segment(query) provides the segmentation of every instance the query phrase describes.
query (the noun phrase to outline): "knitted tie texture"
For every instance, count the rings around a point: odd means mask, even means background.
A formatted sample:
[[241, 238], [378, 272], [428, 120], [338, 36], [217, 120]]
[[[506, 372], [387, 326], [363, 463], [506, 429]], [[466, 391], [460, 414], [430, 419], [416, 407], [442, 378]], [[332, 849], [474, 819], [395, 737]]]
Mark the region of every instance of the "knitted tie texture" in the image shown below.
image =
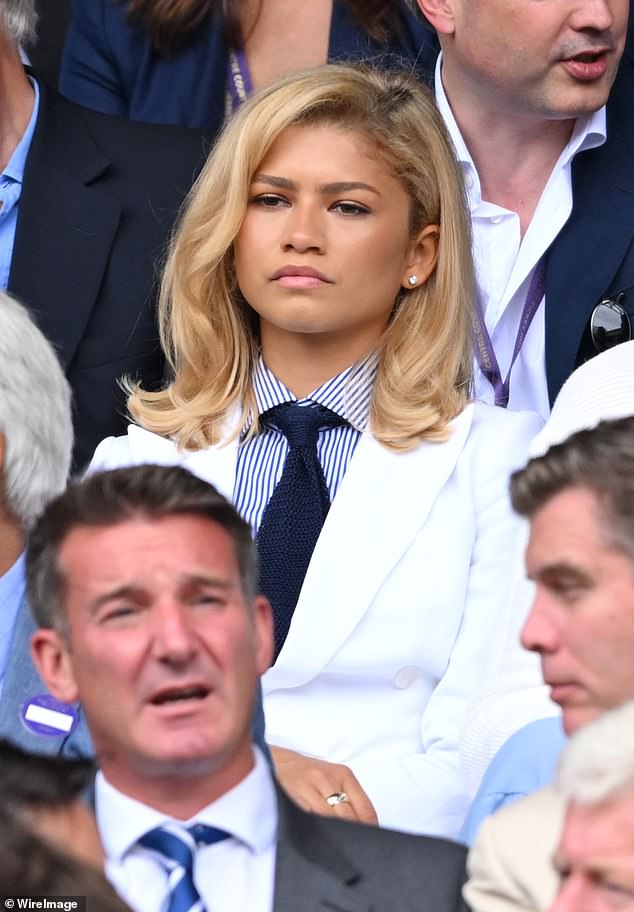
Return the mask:
[[193, 871], [194, 857], [197, 845], [209, 845], [229, 838], [230, 834], [222, 830], [201, 824], [197, 824], [189, 829], [178, 825], [156, 827], [139, 839], [138, 844], [159, 854], [161, 863], [168, 873], [168, 884], [169, 894], [165, 912], [202, 912], [204, 906], [193, 880]]
[[330, 505], [330, 498], [323, 471], [317, 456], [317, 442], [320, 429], [345, 425], [345, 420], [323, 406], [301, 406], [296, 403], [285, 403], [266, 412], [261, 419], [264, 424], [279, 429], [287, 439], [289, 447], [281, 476], [265, 509], [256, 539], [260, 564], [260, 589], [271, 601], [273, 611], [276, 659], [285, 641], [308, 566]]

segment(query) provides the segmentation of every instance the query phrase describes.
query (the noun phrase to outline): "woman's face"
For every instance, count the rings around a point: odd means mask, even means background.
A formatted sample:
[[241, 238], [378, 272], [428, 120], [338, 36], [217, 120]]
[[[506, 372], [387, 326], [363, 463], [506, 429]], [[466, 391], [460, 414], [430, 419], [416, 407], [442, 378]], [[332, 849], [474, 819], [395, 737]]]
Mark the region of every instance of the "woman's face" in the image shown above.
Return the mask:
[[263, 352], [291, 336], [308, 335], [350, 349], [350, 363], [373, 349], [386, 326], [400, 287], [410, 288], [409, 275], [416, 275], [419, 284], [424, 282], [436, 264], [437, 226], [427, 226], [417, 237], [410, 237], [410, 198], [403, 185], [390, 173], [370, 141], [357, 132], [326, 125], [287, 128], [277, 139], [253, 176], [245, 218], [235, 242], [236, 275], [242, 294], [259, 316]]

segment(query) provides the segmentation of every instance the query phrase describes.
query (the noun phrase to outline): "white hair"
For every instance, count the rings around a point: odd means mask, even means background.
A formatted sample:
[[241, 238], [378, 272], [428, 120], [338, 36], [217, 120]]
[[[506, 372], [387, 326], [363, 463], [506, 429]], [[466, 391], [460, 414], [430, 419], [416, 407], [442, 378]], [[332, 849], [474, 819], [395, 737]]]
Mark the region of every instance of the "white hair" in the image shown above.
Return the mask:
[[557, 775], [556, 786], [565, 799], [581, 804], [593, 805], [634, 789], [634, 701], [630, 701], [618, 708], [604, 714], [575, 733], [565, 749], [560, 760]]
[[8, 512], [19, 521], [25, 530], [30, 528], [49, 500], [64, 490], [69, 474], [73, 439], [70, 388], [53, 348], [35, 324], [26, 308], [4, 292], [0, 292], [0, 432], [4, 439], [4, 459], [0, 488], [0, 500]]
[[17, 45], [27, 45], [35, 39], [38, 16], [35, 5], [35, 0], [0, 0], [0, 25], [7, 37]]

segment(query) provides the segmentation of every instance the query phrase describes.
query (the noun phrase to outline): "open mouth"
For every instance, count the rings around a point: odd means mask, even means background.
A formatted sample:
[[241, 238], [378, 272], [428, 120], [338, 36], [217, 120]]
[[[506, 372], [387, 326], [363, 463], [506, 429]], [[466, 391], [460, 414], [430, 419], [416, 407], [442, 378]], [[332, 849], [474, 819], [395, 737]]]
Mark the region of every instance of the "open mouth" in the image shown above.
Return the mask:
[[191, 700], [202, 700], [206, 698], [210, 692], [210, 689], [202, 685], [192, 685], [187, 687], [176, 687], [165, 689], [153, 697], [150, 702], [156, 706], [161, 706]]
[[608, 70], [609, 62], [609, 54], [608, 49], [603, 49], [578, 53], [563, 60], [563, 64], [569, 73], [573, 78], [582, 82], [592, 82], [602, 78]]
[[570, 59], [576, 62], [590, 64], [594, 63], [602, 56], [603, 52], [588, 52], [586, 53], [578, 54], [571, 58]]

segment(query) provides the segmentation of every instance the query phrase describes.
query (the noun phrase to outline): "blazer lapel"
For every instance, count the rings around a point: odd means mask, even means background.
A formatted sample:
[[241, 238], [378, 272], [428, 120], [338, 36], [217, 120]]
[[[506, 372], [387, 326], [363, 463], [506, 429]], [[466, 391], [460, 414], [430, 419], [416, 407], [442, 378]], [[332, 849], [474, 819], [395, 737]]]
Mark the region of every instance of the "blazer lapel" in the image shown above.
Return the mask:
[[[173, 441], [150, 432], [136, 425], [130, 425], [127, 432], [132, 464], [151, 463], [166, 465], [173, 465], [177, 463], [212, 485], [229, 500], [233, 501], [233, 490], [235, 482], [238, 443], [236, 438], [197, 451], [177, 450]], [[230, 429], [235, 428], [239, 412], [237, 408], [227, 419], [226, 425], [227, 429], [226, 440], [230, 435]], [[179, 456], [175, 460], [175, 450]]]
[[[325, 912], [370, 912], [370, 904], [359, 895], [358, 888], [363, 882], [362, 871], [345, 856], [345, 840], [333, 840], [333, 828], [320, 817], [306, 814], [292, 804], [278, 788], [279, 821], [276, 860], [273, 912], [296, 912], [298, 905], [306, 912], [321, 910]], [[342, 836], [354, 834], [342, 832]]]
[[[608, 105], [607, 140], [603, 147], [581, 153], [573, 160], [572, 171], [574, 201], [570, 218], [553, 244], [548, 256], [546, 283], [546, 365], [551, 404], [560, 387], [576, 365], [579, 346], [594, 307], [604, 295], [626, 290], [619, 285], [619, 269], [634, 238], [634, 170], [631, 165], [632, 146], [634, 142], [630, 122], [632, 62], [624, 56], [621, 77], [613, 88]], [[634, 288], [626, 292], [625, 306], [630, 314], [634, 314]], [[589, 268], [580, 268], [581, 264], [589, 264]]]
[[[30, 638], [36, 628], [27, 603], [24, 598], [19, 607], [12, 637], [0, 704], [0, 735], [20, 743], [24, 743], [24, 737], [30, 737], [21, 722], [20, 712], [23, 702], [29, 698], [44, 692], [45, 688], [30, 659]], [[64, 739], [53, 739], [60, 743]]]
[[[33, 140], [26, 163], [23, 188], [20, 201], [8, 289], [33, 309], [43, 332], [54, 344], [65, 367], [72, 360], [97, 297], [120, 216], [120, 205], [91, 186], [109, 167], [109, 161], [95, 144], [87, 130], [79, 109], [40, 85], [40, 108]], [[63, 127], [58, 113], [64, 108]]]
[[381, 445], [368, 432], [363, 435], [328, 515], [309, 566], [287, 639], [277, 662], [265, 675], [264, 682], [266, 692], [279, 687], [299, 686], [314, 677], [327, 663], [359, 622], [382, 584], [421, 529], [440, 491], [453, 471], [466, 440], [472, 420], [472, 405], [452, 422], [452, 434], [444, 443], [424, 443], [412, 451], [397, 454]]

